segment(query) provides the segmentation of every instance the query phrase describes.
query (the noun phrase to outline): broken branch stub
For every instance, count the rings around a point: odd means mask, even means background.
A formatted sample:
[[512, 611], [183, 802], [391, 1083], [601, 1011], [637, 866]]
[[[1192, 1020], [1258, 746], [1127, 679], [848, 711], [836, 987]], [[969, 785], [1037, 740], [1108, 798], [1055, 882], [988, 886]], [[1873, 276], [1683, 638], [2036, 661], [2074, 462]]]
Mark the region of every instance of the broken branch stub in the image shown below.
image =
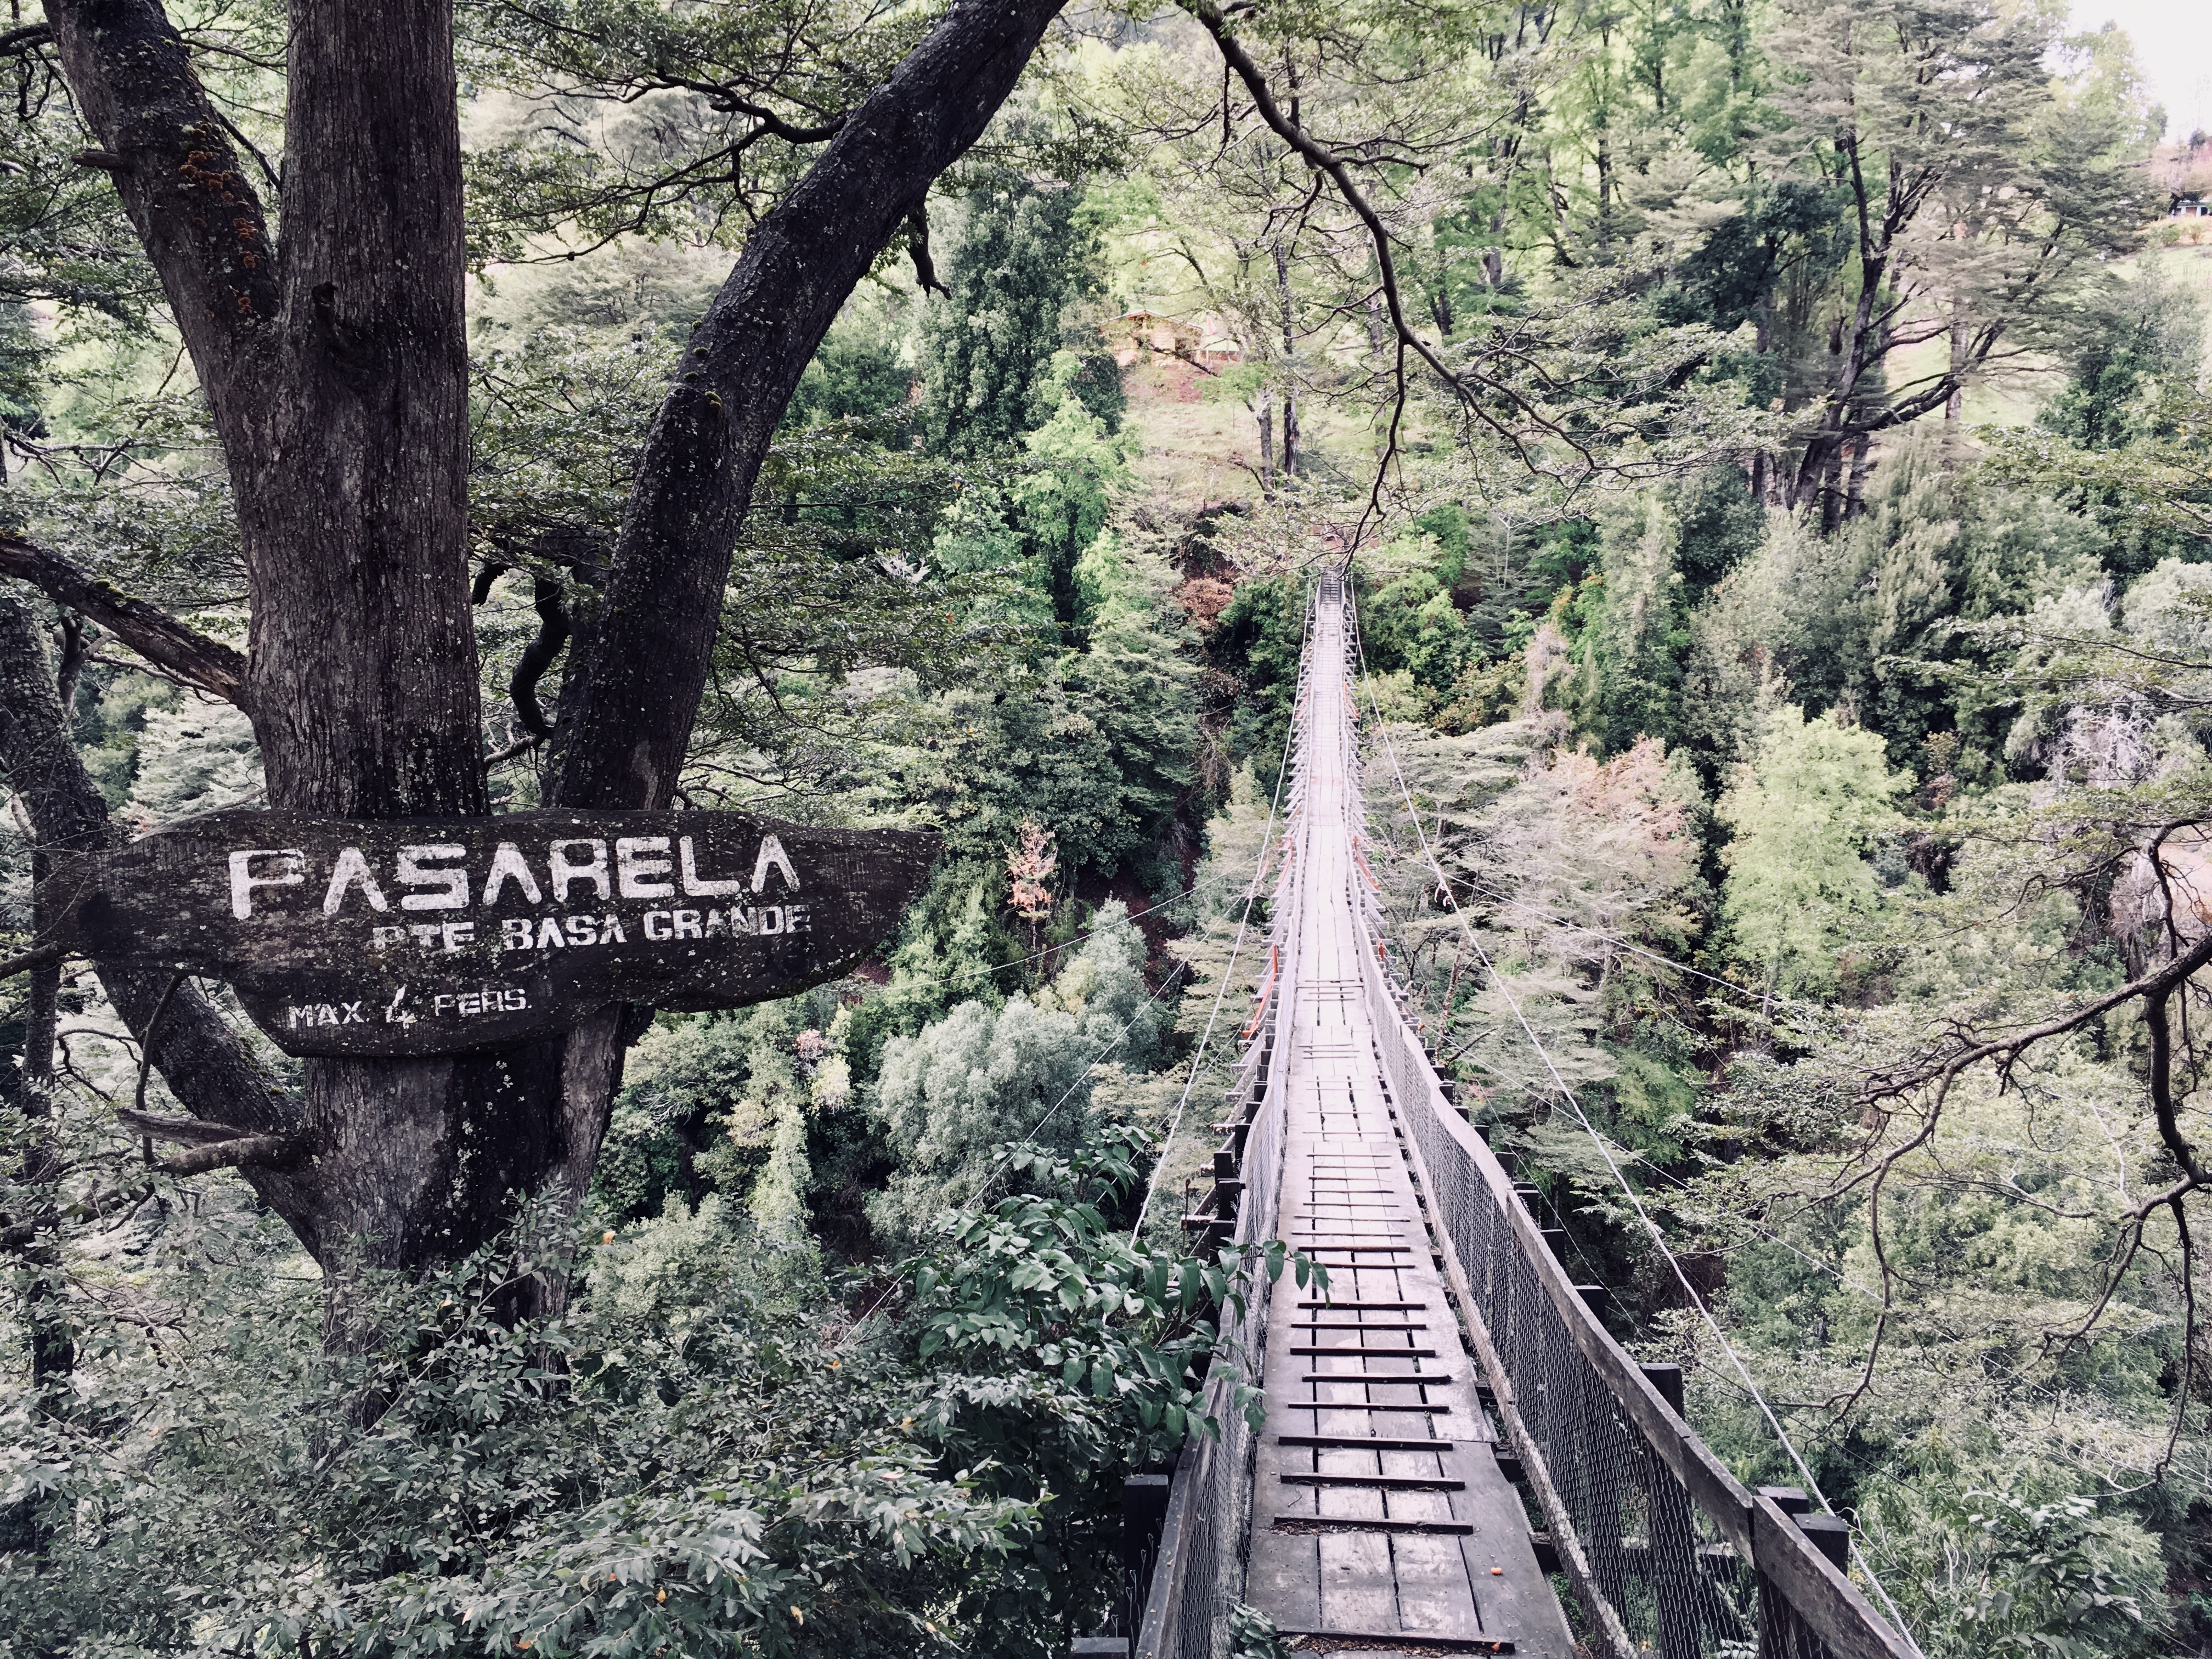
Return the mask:
[[893, 928], [934, 860], [939, 839], [924, 830], [824, 830], [730, 812], [580, 812], [539, 811], [491, 817], [354, 821], [286, 813], [233, 812], [185, 821], [108, 852], [52, 854], [52, 874], [40, 890], [42, 940], [103, 961], [155, 964], [229, 980], [251, 1017], [286, 1052], [303, 1055], [400, 1056], [487, 1051], [558, 1031], [586, 1012], [623, 1001], [678, 1010], [735, 1007], [790, 994], [844, 973]]

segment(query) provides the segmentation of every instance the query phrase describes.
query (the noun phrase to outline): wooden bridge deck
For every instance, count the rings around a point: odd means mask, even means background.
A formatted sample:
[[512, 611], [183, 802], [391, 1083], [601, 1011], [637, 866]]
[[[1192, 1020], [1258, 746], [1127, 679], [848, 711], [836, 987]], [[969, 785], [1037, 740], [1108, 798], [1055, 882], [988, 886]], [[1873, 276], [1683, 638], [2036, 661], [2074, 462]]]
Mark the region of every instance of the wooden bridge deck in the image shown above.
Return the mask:
[[1279, 1214], [1283, 1237], [1331, 1268], [1325, 1297], [1286, 1273], [1273, 1291], [1263, 1378], [1267, 1419], [1257, 1454], [1246, 1601], [1268, 1614], [1297, 1648], [1339, 1656], [1504, 1652], [1571, 1659], [1576, 1650], [1559, 1604], [1536, 1560], [1522, 1501], [1497, 1464], [1495, 1433], [1475, 1395], [1475, 1367], [1449, 1306], [1374, 1049], [1361, 987], [1349, 884], [1356, 879], [1345, 767], [1351, 720], [1341, 613], [1324, 604], [1317, 623], [1294, 877], [1304, 884], [1295, 1001], [1276, 1043], [1289, 1094]]

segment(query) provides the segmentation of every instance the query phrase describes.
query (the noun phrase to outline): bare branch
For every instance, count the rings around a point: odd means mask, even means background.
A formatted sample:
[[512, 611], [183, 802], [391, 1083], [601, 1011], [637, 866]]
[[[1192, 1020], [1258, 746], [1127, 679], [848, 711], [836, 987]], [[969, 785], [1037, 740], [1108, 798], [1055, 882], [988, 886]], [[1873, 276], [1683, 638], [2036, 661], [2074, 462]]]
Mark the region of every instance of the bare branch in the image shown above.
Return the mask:
[[89, 617], [149, 660], [210, 693], [243, 707], [247, 665], [241, 653], [201, 634], [150, 604], [130, 597], [52, 551], [14, 537], [0, 537], [0, 574], [24, 580], [61, 604]]
[[2162, 999], [2212, 960], [2212, 933], [2209, 933], [2185, 953], [2118, 988], [2051, 1019], [2008, 1036], [1972, 1042], [1907, 1072], [1886, 1074], [1872, 1080], [1862, 1097], [1869, 1105], [1896, 1099], [1940, 1078], [1945, 1087], [1960, 1072], [1982, 1060], [1997, 1058], [2008, 1066], [2034, 1043], [2075, 1030], [2100, 1015], [2133, 1000]]
[[185, 1176], [228, 1168], [248, 1166], [281, 1168], [295, 1161], [306, 1151], [306, 1138], [299, 1135], [256, 1135], [211, 1143], [162, 1160], [156, 1167], [172, 1175]]
[[193, 1119], [169, 1117], [129, 1109], [118, 1109], [116, 1119], [125, 1127], [143, 1137], [191, 1146], [210, 1145], [254, 1138], [250, 1131], [230, 1125]]
[[1379, 214], [1352, 180], [1345, 160], [1311, 136], [1295, 116], [1282, 111], [1263, 72], [1230, 30], [1222, 11], [1208, 0], [1177, 0], [1214, 40], [1226, 63], [1242, 81], [1267, 126], [1310, 166], [1329, 179], [1369, 234], [1395, 342], [1393, 412], [1389, 434], [1361, 525], [1378, 509], [1383, 481], [1395, 453], [1407, 395], [1404, 358], [1409, 350], [1419, 356], [1471, 416], [1504, 441], [1531, 471], [1543, 471], [1522, 435], [1492, 416], [1469, 392], [1469, 381], [1500, 397], [1536, 426], [1574, 447], [1586, 465], [1595, 464], [1585, 449], [1507, 386], [1475, 372], [1455, 372], [1411, 328], [1402, 301], [1389, 233]]
[[1872, 1078], [1860, 1095], [1863, 1103], [1887, 1112], [1886, 1104], [1933, 1087], [1916, 1133], [1875, 1160], [1871, 1167], [1828, 1195], [1834, 1199], [1869, 1182], [1869, 1227], [1881, 1277], [1880, 1310], [1856, 1386], [1828, 1401], [1839, 1417], [1850, 1410], [1871, 1388], [1899, 1279], [1881, 1233], [1881, 1204], [1887, 1182], [1905, 1158], [1932, 1141], [1951, 1089], [1964, 1072], [1984, 1060], [1994, 1061], [2001, 1080], [2007, 1080], [2028, 1049], [2039, 1042], [2077, 1030], [2113, 1008], [2140, 1000], [2151, 1042], [2148, 1085], [2160, 1138], [2183, 1173], [2168, 1188], [2134, 1206], [2118, 1223], [2127, 1240], [2084, 1332], [2107, 1304], [2142, 1243], [2142, 1224], [2151, 1211], [2169, 1207], [2183, 1228], [2185, 1255], [2189, 1247], [2182, 1204], [2190, 1192], [2212, 1188], [2212, 1182], [2179, 1122], [2179, 1105], [2172, 1090], [2172, 1037], [2167, 1018], [2167, 1001], [2212, 959], [2212, 933], [2191, 948], [2105, 995], [2009, 1036], [1978, 1041], [1962, 1030], [1951, 1033], [1948, 1047], [1914, 1067]]

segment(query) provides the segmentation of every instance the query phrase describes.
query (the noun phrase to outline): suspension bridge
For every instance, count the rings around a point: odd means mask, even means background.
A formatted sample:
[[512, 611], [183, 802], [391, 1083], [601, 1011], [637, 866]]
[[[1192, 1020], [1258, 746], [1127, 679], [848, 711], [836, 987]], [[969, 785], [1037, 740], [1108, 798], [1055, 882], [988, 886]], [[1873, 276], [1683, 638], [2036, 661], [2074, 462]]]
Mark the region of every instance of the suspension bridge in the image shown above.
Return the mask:
[[[1535, 1188], [1515, 1182], [1440, 1084], [1391, 976], [1377, 883], [1364, 856], [1356, 617], [1343, 574], [1328, 570], [1311, 596], [1291, 738], [1283, 865], [1273, 894], [1269, 973], [1229, 1091], [1212, 1188], [1185, 1224], [1207, 1242], [1285, 1240], [1329, 1267], [1325, 1291], [1286, 1274], [1248, 1308], [1208, 1388], [1219, 1437], [1194, 1437], [1171, 1474], [1133, 1480], [1125, 1505], [1125, 1633], [1078, 1641], [1077, 1655], [1219, 1659], [1255, 1651], [1257, 1613], [1291, 1650], [1360, 1656], [1498, 1653], [1595, 1659], [1917, 1659], [1846, 1572], [1850, 1529], [1792, 1488], [1746, 1489], [1686, 1425], [1679, 1368], [1638, 1364], [1593, 1311], [1598, 1287], [1575, 1284], [1534, 1209]], [[1239, 1383], [1261, 1391], [1266, 1419], [1255, 1431], [1230, 1402]]]

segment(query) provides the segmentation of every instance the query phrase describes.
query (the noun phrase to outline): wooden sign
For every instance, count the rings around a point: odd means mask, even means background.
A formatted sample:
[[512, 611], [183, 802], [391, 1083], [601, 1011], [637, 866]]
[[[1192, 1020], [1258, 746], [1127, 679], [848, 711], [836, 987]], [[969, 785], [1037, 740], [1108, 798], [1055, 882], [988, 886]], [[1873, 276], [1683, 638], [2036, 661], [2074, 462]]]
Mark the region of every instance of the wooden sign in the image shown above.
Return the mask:
[[482, 1051], [562, 1030], [583, 1013], [623, 1000], [684, 1011], [735, 1006], [787, 995], [844, 973], [891, 930], [925, 878], [939, 843], [927, 831], [816, 830], [727, 811], [580, 813], [545, 810], [476, 819], [356, 821], [265, 812], [223, 813], [183, 822], [106, 853], [52, 854], [52, 873], [38, 895], [43, 936], [78, 954], [198, 972], [229, 980], [252, 1018], [286, 1052], [304, 1055], [415, 1055]]

